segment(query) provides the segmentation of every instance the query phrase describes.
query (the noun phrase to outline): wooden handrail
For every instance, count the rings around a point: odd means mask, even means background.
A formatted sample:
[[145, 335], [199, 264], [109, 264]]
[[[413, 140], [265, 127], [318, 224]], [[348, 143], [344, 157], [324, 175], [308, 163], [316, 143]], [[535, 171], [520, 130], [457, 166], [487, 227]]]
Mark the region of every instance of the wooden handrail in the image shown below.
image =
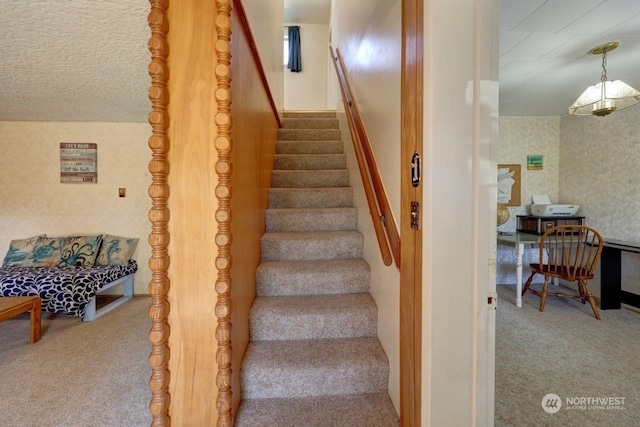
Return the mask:
[[364, 189], [383, 261], [386, 266], [391, 265], [392, 261], [391, 254], [398, 270], [400, 267], [400, 238], [390, 206], [384, 188], [370, 143], [347, 79], [345, 65], [339, 50], [334, 51], [330, 45], [330, 54], [335, 67], [341, 92], [345, 111]]

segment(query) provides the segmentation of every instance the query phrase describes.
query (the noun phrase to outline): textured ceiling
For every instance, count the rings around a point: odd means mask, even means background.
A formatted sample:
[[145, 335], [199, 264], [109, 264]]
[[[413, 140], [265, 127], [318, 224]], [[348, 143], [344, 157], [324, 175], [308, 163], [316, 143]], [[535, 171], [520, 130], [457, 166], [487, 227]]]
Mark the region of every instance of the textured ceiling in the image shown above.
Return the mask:
[[0, 0], [0, 103], [0, 120], [145, 122], [151, 107], [147, 95], [150, 83], [147, 68], [150, 58], [147, 46], [150, 31], [146, 22], [150, 3], [146, 0], [43, 0], [39, 1], [19, 0]]
[[[149, 0], [0, 0], [0, 120], [145, 122], [151, 107], [147, 95], [150, 82], [147, 70], [150, 57], [146, 44], [151, 33], [145, 21], [149, 10]], [[561, 116], [586, 87], [600, 80], [601, 58], [587, 53], [591, 48], [608, 41], [620, 41], [620, 47], [608, 54], [608, 79], [620, 79], [640, 90], [640, 0], [500, 0], [500, 116]], [[284, 0], [286, 22], [328, 23], [330, 0]]]

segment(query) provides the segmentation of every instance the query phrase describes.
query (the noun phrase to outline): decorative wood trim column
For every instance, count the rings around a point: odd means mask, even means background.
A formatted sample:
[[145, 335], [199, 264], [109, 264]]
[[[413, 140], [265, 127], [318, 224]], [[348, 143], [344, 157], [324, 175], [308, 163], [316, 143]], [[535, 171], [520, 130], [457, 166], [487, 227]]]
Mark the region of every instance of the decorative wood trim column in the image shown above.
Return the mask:
[[218, 322], [216, 329], [216, 337], [218, 344], [216, 359], [218, 370], [216, 381], [218, 392], [216, 403], [218, 412], [217, 427], [231, 427], [233, 423], [231, 389], [231, 323], [230, 319], [231, 305], [231, 193], [231, 92], [230, 49], [231, 27], [231, 0], [216, 0], [217, 11], [216, 24], [217, 39], [215, 46], [217, 57], [215, 72], [217, 83], [215, 94], [218, 109], [215, 118], [217, 133], [215, 147], [218, 153], [218, 160], [215, 166], [218, 182], [215, 192], [219, 205], [215, 215], [218, 228], [215, 240], [218, 247], [218, 255], [216, 259], [216, 266], [218, 273], [216, 284], [217, 299], [215, 311]]
[[168, 29], [166, 14], [169, 0], [150, 0], [151, 10], [148, 16], [148, 23], [151, 30], [151, 37], [148, 43], [151, 59], [149, 66], [149, 73], [151, 77], [151, 85], [148, 95], [153, 107], [147, 119], [152, 127], [152, 134], [147, 143], [152, 151], [152, 159], [147, 167], [153, 178], [148, 191], [153, 203], [149, 213], [152, 229], [149, 239], [152, 251], [149, 263], [152, 274], [152, 278], [148, 288], [152, 298], [149, 314], [152, 323], [149, 336], [152, 347], [149, 359], [152, 373], [149, 384], [152, 394], [149, 408], [153, 417], [152, 426], [170, 426], [170, 419], [168, 413], [170, 398], [168, 391], [169, 375], [168, 365], [169, 355], [168, 339], [169, 335], [167, 294], [169, 287], [167, 272], [169, 264], [168, 250], [169, 236], [168, 229], [169, 211], [167, 205], [169, 194], [167, 179], [169, 168], [167, 157], [169, 146], [167, 131], [169, 122], [167, 112], [168, 97], [167, 88], [168, 73], [166, 60], [168, 55], [166, 36]]

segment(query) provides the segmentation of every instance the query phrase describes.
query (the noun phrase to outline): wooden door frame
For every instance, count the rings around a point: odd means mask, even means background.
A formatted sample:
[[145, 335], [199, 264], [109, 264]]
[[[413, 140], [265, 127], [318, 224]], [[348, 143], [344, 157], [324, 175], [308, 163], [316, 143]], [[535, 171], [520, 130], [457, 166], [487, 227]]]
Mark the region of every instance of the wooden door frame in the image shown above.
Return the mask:
[[401, 216], [400, 224], [401, 230], [400, 313], [400, 416], [401, 426], [420, 426], [421, 420], [422, 337], [422, 244], [421, 217], [419, 217], [419, 230], [414, 230], [411, 226], [411, 202], [417, 202], [422, 210], [422, 183], [415, 187], [411, 183], [411, 166], [413, 154], [417, 152], [422, 157], [423, 123], [423, 42], [424, 38], [423, 15], [423, 0], [402, 0], [402, 56], [401, 89]]

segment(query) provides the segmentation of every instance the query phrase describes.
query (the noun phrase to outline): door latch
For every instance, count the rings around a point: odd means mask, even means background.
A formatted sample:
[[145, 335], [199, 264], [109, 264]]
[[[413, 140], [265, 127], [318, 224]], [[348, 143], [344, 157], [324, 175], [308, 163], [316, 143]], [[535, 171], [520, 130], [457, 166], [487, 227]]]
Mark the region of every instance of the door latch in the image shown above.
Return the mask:
[[411, 219], [410, 224], [412, 229], [417, 230], [421, 229], [420, 228], [420, 203], [417, 201], [412, 201], [411, 204]]
[[411, 182], [413, 187], [416, 188], [420, 184], [421, 178], [421, 158], [418, 152], [414, 152], [412, 156], [411, 163]]
[[497, 309], [498, 298], [497, 293], [493, 292], [490, 292], [488, 296], [488, 304], [489, 308]]

